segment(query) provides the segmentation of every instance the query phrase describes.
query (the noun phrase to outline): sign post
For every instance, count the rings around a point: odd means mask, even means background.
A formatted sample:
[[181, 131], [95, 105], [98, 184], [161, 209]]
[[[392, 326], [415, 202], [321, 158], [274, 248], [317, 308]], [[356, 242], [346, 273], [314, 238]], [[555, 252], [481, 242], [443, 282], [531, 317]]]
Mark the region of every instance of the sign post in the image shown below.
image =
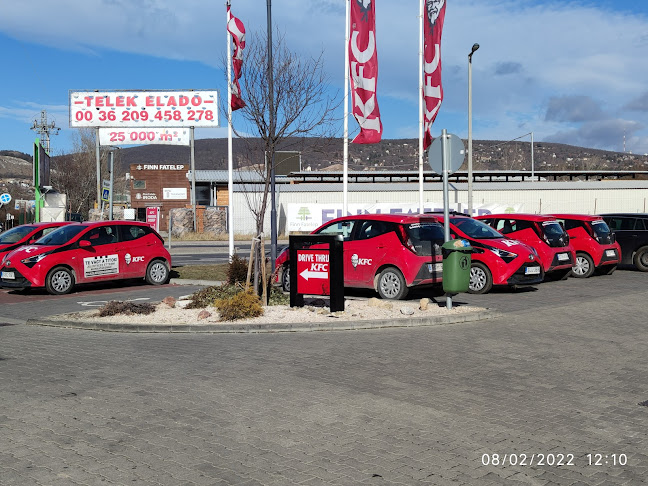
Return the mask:
[[344, 311], [343, 239], [337, 235], [291, 235], [289, 251], [290, 269], [290, 307], [302, 307], [304, 303], [304, 295], [330, 295], [330, 312]]
[[[449, 191], [448, 176], [458, 170], [462, 164], [465, 157], [465, 149], [462, 140], [454, 134], [448, 134], [446, 129], [443, 129], [441, 137], [436, 138], [429, 148], [428, 159], [432, 170], [442, 174], [443, 185], [444, 229], [444, 242], [450, 241], [449, 202]], [[446, 294], [446, 308], [452, 309], [452, 295]]]

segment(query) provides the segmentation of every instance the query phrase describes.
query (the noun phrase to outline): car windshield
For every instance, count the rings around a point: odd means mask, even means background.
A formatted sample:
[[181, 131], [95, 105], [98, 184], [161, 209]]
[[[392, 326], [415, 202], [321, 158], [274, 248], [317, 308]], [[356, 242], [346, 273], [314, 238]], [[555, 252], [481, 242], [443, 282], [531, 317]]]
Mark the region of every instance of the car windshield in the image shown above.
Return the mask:
[[451, 218], [450, 220], [452, 224], [469, 237], [477, 239], [494, 239], [505, 238], [502, 234], [490, 226], [480, 221], [465, 217], [466, 218]]
[[35, 229], [35, 226], [28, 226], [22, 225], [13, 228], [4, 232], [0, 234], [0, 244], [9, 244], [18, 242]]
[[38, 239], [34, 244], [37, 245], [63, 245], [87, 228], [84, 226], [71, 224], [64, 226]]

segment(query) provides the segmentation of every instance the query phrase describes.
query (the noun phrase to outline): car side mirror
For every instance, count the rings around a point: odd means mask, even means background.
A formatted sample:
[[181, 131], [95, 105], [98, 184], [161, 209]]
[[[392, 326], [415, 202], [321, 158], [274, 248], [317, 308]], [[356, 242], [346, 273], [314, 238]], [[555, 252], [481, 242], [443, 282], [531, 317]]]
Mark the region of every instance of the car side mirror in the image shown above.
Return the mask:
[[80, 240], [79, 243], [79, 247], [83, 248], [87, 248], [92, 246], [92, 244], [87, 240]]
[[37, 239], [30, 239], [29, 242], [29, 244], [33, 244], [36, 240]]
[[611, 242], [614, 243], [616, 242], [616, 235], [615, 233], [611, 233], [610, 235], [611, 239]]

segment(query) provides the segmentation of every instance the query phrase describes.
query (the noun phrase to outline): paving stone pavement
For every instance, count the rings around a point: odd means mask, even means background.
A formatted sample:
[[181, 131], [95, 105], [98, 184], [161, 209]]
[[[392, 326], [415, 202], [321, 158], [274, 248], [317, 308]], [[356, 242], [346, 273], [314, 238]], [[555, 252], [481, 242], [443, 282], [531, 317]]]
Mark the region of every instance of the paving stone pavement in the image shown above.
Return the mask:
[[648, 400], [647, 330], [645, 306], [647, 274], [619, 270], [611, 276], [541, 284], [535, 291], [499, 291], [483, 296], [458, 295], [454, 302], [490, 306], [505, 313], [502, 318], [438, 327], [331, 332], [234, 335], [123, 334], [22, 325], [0, 326], [0, 485], [238, 485], [333, 484], [622, 485], [644, 484], [648, 475], [648, 407], [639, 404]]

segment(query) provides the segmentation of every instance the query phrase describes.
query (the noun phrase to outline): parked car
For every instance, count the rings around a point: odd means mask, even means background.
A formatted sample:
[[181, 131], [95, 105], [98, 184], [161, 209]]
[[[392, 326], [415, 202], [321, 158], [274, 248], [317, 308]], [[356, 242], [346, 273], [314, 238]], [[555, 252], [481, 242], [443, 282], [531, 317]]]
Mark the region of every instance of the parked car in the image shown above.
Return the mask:
[[44, 287], [50, 294], [65, 294], [71, 292], [75, 284], [133, 278], [145, 278], [148, 283], [158, 285], [168, 282], [170, 274], [171, 258], [160, 235], [146, 223], [126, 221], [103, 221], [101, 222], [73, 223], [64, 226], [41, 238], [32, 244], [16, 249], [4, 256], [0, 265], [0, 286], [19, 289]]
[[576, 252], [576, 262], [572, 269], [571, 276], [578, 278], [587, 278], [596, 272], [598, 274], [609, 274], [613, 273], [621, 259], [621, 249], [606, 223], [600, 216], [594, 215], [564, 214], [552, 214], [563, 226], [570, 237], [570, 241]]
[[621, 250], [621, 263], [634, 265], [638, 269], [642, 271], [648, 271], [648, 214], [644, 213], [612, 213], [600, 215], [601, 216], [615, 236]]
[[[489, 292], [493, 286], [533, 285], [542, 282], [544, 275], [544, 271], [536, 251], [530, 246], [517, 240], [508, 238], [490, 226], [467, 215], [454, 213], [450, 215], [450, 227], [452, 239], [459, 238], [467, 240], [474, 249], [471, 258], [469, 293], [480, 294]], [[444, 221], [443, 216], [438, 216], [441, 223]]]
[[[403, 299], [412, 287], [436, 284], [442, 282], [442, 257], [441, 248], [444, 238], [443, 227], [436, 216], [420, 214], [410, 215], [365, 214], [337, 218], [317, 228], [312, 234], [343, 235], [343, 262], [345, 287], [374, 289], [383, 299]], [[289, 291], [290, 287], [288, 249], [284, 249], [277, 257], [276, 266], [281, 269], [281, 282], [285, 291]]]
[[16, 226], [0, 234], [0, 261], [8, 253], [21, 246], [32, 243], [41, 237], [65, 225], [70, 224], [69, 222], [46, 222], [42, 223], [33, 223]]
[[515, 213], [513, 214], [494, 214], [478, 216], [475, 218], [488, 224], [507, 236], [525, 243], [535, 249], [539, 257], [546, 275], [551, 275], [552, 278], [567, 278], [570, 274], [576, 259], [575, 252], [569, 241], [569, 235], [553, 216]]

